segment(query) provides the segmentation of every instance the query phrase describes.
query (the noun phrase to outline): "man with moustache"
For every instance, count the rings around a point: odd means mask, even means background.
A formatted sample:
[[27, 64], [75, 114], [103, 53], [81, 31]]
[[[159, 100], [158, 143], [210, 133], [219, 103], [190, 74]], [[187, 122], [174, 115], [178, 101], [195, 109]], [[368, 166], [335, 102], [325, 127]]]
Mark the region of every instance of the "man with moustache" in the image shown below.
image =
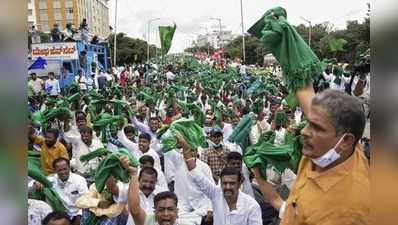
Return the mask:
[[[60, 157], [53, 161], [53, 166], [56, 174], [49, 176], [48, 179], [52, 184], [53, 189], [56, 191], [65, 207], [65, 211], [68, 215], [72, 222], [71, 225], [79, 225], [82, 213], [82, 210], [76, 207], [76, 200], [84, 194], [88, 192], [87, 182], [83, 177], [77, 174], [71, 172], [70, 163], [68, 159]], [[42, 184], [36, 181], [33, 181], [28, 185], [29, 189], [34, 188], [40, 190], [44, 187]]]
[[189, 171], [189, 177], [196, 186], [211, 200], [212, 204], [214, 219], [214, 224], [221, 225], [262, 225], [261, 209], [258, 203], [250, 196], [239, 190], [243, 180], [243, 177], [241, 172], [235, 168], [227, 167], [222, 170], [220, 174], [220, 185], [216, 185], [208, 181], [206, 177], [199, 173], [196, 163], [194, 153], [183, 136], [177, 133], [177, 139], [182, 148], [185, 162]]
[[29, 127], [29, 137], [33, 144], [40, 146], [41, 164], [43, 169], [47, 174], [51, 174], [55, 172], [53, 167], [53, 163], [56, 158], [63, 157], [69, 159], [68, 153], [64, 145], [58, 141], [59, 134], [58, 129], [50, 128], [45, 131], [45, 137], [40, 136], [35, 134], [33, 129], [31, 125]]
[[261, 176], [259, 168], [254, 168], [253, 172], [263, 194], [275, 209], [279, 210], [279, 215], [282, 219], [281, 225], [305, 224], [310, 225], [322, 225], [337, 224], [362, 225], [370, 223], [370, 194], [369, 165], [362, 149], [358, 144], [364, 130], [365, 118], [361, 103], [354, 97], [343, 92], [329, 89], [314, 96], [311, 85], [298, 91], [297, 96], [307, 118], [307, 125], [302, 131], [304, 142], [302, 151], [303, 155], [298, 170], [297, 177], [287, 200], [283, 201], [270, 184]]
[[162, 190], [156, 189], [157, 175], [157, 171], [151, 167], [145, 167], [140, 170], [138, 177], [137, 178], [138, 169], [131, 166], [128, 158], [123, 155], [120, 159], [123, 165], [129, 172], [131, 179], [129, 184], [120, 185], [118, 196], [114, 196], [115, 201], [121, 203], [128, 202], [130, 215], [128, 220], [127, 225], [154, 225], [156, 221], [160, 225], [174, 225], [175, 220], [177, 219], [177, 198], [175, 194], [171, 192], [158, 192]]

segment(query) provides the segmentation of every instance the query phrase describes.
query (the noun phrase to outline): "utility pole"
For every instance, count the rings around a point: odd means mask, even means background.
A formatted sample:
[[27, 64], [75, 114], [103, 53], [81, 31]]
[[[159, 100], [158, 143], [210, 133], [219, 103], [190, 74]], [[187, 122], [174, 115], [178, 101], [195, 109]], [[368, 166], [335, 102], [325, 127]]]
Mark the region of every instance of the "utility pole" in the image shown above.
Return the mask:
[[244, 27], [243, 12], [243, 5], [242, 0], [240, 0], [241, 12], [241, 19], [242, 35], [242, 44], [243, 58], [243, 62], [246, 63], [246, 59], [245, 46], [245, 36]]
[[115, 18], [114, 33], [115, 31], [114, 38], [114, 66], [116, 69], [117, 63], [116, 65], [117, 61], [116, 55], [117, 51], [117, 4], [118, 0], [115, 0]]
[[155, 19], [150, 19], [148, 22], [147, 40], [147, 61], [149, 61], [150, 53], [150, 28], [151, 22], [158, 20], [160, 20], [160, 18], [153, 18]]
[[300, 18], [308, 23], [309, 23], [309, 35], [308, 44], [310, 48], [311, 46], [311, 39], [312, 25], [311, 21], [308, 20], [303, 17], [300, 17]]

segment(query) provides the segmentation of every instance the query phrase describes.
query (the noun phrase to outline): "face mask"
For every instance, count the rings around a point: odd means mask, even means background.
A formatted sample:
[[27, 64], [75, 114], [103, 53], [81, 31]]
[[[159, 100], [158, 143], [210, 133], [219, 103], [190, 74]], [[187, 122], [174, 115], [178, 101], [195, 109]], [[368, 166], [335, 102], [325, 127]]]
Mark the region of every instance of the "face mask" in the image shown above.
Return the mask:
[[322, 168], [324, 168], [328, 166], [340, 158], [340, 154], [336, 152], [336, 149], [341, 142], [345, 136], [347, 134], [344, 134], [340, 139], [335, 146], [323, 155], [315, 159], [311, 159], [316, 165]]
[[219, 144], [215, 144], [213, 141], [209, 140], [208, 141], [209, 147], [213, 147], [216, 148], [222, 147], [223, 143], [221, 140]]

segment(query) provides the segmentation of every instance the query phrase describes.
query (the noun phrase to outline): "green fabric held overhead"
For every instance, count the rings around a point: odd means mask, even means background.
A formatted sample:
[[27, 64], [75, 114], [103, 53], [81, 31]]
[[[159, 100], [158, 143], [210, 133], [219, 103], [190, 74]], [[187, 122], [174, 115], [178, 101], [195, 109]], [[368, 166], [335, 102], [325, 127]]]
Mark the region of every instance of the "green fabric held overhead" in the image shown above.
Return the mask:
[[343, 69], [341, 66], [337, 65], [336, 65], [333, 70], [333, 74], [336, 76], [333, 82], [338, 85], [340, 85], [342, 81]]
[[28, 151], [28, 176], [42, 184], [45, 187], [40, 191], [35, 189], [31, 194], [31, 198], [48, 202], [54, 211], [58, 211], [62, 212], [65, 211], [65, 207], [60, 197], [52, 187], [52, 183], [47, 179], [46, 173], [42, 170], [40, 156], [37, 152], [32, 151]]
[[161, 46], [161, 51], [163, 56], [167, 54], [171, 46], [173, 37], [176, 29], [176, 24], [173, 25], [175, 26], [159, 26], [159, 31]]
[[123, 167], [119, 159], [119, 157], [124, 155], [128, 157], [132, 166], [137, 167], [139, 166], [139, 162], [128, 150], [123, 148], [119, 148], [119, 149], [111, 154], [107, 155], [105, 159], [101, 161], [97, 168], [96, 173], [94, 177], [97, 190], [101, 193], [104, 190], [106, 182], [112, 174], [116, 179], [121, 181], [125, 183], [129, 183], [129, 175], [127, 171]]
[[291, 169], [295, 174], [297, 171], [298, 165], [301, 158], [301, 150], [300, 146], [296, 146], [295, 142], [300, 139], [300, 135], [296, 136], [293, 134], [287, 134], [285, 140], [285, 145], [275, 145], [273, 144], [275, 137], [274, 131], [270, 131], [263, 134], [260, 138], [257, 144], [248, 147], [244, 155], [244, 161], [248, 168], [252, 168], [258, 166], [260, 167], [260, 171], [262, 176], [266, 179], [266, 171], [268, 166], [273, 166], [281, 173], [287, 168]]
[[103, 113], [99, 115], [97, 119], [93, 122], [93, 126], [94, 130], [100, 130], [104, 128], [108, 125], [119, 122], [123, 122], [124, 121], [124, 117], [122, 116], [113, 116], [108, 113]]
[[265, 105], [264, 103], [264, 99], [262, 98], [257, 98], [255, 102], [253, 103], [252, 107], [252, 111], [257, 114], [260, 114], [263, 110]]
[[260, 38], [265, 48], [271, 51], [282, 67], [285, 83], [289, 91], [294, 93], [299, 89], [311, 83], [316, 76], [320, 74], [321, 70], [321, 65], [318, 58], [311, 49], [293, 27], [288, 23], [286, 10], [281, 7], [276, 7], [267, 11], [260, 20], [251, 27], [248, 32], [253, 35]]
[[286, 125], [288, 121], [288, 117], [285, 111], [278, 111], [275, 116], [276, 117], [275, 120], [277, 126], [284, 126]]
[[248, 114], [242, 117], [242, 118], [234, 129], [232, 133], [229, 137], [228, 139], [230, 142], [237, 143], [241, 148], [244, 153], [246, 149], [250, 144], [249, 140], [249, 136], [251, 128], [253, 124], [253, 120], [252, 115]]
[[28, 176], [44, 185], [44, 186], [49, 187], [53, 186], [52, 185], [51, 183], [47, 178], [47, 174], [42, 170], [40, 157], [40, 153], [38, 154], [34, 151], [28, 151]]
[[107, 156], [107, 155], [111, 154], [111, 151], [110, 151], [105, 148], [98, 148], [100, 149], [96, 149], [96, 150], [84, 155], [83, 155], [79, 158], [81, 162], [86, 162], [96, 158], [99, 157]]
[[183, 136], [192, 149], [197, 149], [198, 147], [202, 147], [206, 145], [206, 138], [203, 130], [193, 119], [189, 119], [181, 118], [171, 123], [167, 130], [160, 138], [163, 145], [162, 151], [165, 152], [171, 151], [177, 147], [177, 141], [175, 137], [176, 134], [179, 133]]

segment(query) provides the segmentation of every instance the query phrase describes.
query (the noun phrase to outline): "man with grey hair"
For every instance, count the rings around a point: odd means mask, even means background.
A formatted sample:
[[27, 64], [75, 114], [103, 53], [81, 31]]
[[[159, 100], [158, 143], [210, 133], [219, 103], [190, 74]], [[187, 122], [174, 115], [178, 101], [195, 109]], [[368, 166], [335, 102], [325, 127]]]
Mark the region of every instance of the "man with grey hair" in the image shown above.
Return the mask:
[[261, 177], [259, 168], [254, 168], [253, 173], [264, 195], [279, 212], [282, 225], [299, 224], [315, 225], [324, 224], [340, 224], [361, 225], [370, 223], [370, 187], [368, 162], [358, 142], [362, 136], [365, 124], [365, 116], [360, 102], [354, 97], [340, 91], [328, 90], [315, 95], [312, 86], [310, 85], [297, 91], [296, 96], [306, 115], [307, 125], [302, 131], [304, 142], [302, 151], [303, 156], [300, 162], [296, 180], [292, 187], [291, 192], [287, 200], [283, 201], [271, 184]]

